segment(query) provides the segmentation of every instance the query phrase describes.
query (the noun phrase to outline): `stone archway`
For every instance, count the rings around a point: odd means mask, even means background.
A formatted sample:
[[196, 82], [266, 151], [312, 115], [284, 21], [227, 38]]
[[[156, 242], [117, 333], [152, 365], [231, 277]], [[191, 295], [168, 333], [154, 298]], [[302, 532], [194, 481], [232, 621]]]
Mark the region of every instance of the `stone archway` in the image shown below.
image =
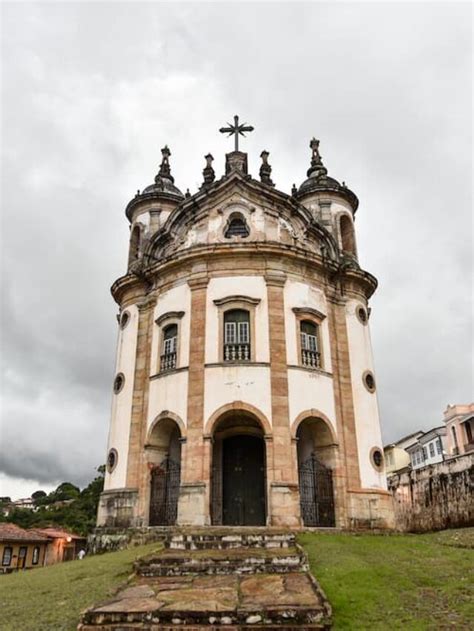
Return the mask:
[[309, 416], [300, 421], [296, 427], [298, 472], [301, 513], [304, 526], [335, 527], [335, 506], [333, 473], [337, 464], [337, 447], [331, 427], [325, 419], [315, 416]]
[[160, 415], [151, 426], [145, 448], [147, 452], [148, 467], [150, 472], [149, 487], [149, 526], [166, 525], [172, 525], [176, 524], [181, 472], [181, 430], [179, 425], [172, 417]]
[[267, 516], [266, 485], [266, 450], [264, 437], [265, 432], [258, 418], [246, 409], [239, 409], [232, 407], [221, 414], [219, 418], [214, 418], [211, 426], [213, 443], [212, 450], [211, 485], [211, 520], [213, 525], [256, 526], [265, 525]]

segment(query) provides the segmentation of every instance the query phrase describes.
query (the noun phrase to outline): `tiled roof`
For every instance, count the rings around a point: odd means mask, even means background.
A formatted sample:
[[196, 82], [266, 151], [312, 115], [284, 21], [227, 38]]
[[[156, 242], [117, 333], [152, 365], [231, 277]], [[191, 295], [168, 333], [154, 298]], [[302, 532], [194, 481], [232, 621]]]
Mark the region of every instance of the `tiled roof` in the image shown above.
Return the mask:
[[12, 523], [0, 523], [0, 541], [19, 541], [42, 542], [47, 542], [47, 536], [35, 531], [28, 531]]
[[44, 527], [46, 528], [41, 528], [31, 529], [43, 536], [55, 539], [58, 538], [64, 539], [68, 537], [74, 540], [86, 539], [80, 536], [58, 528], [50, 527]]

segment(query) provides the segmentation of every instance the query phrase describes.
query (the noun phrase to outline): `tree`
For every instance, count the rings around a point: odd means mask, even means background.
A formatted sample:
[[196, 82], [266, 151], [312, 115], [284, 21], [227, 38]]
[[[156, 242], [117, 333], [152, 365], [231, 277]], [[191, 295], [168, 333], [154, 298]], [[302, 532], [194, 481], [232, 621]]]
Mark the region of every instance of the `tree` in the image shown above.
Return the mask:
[[34, 500], [36, 500], [43, 497], [46, 497], [46, 492], [42, 490], [39, 490], [32, 493], [31, 498]]

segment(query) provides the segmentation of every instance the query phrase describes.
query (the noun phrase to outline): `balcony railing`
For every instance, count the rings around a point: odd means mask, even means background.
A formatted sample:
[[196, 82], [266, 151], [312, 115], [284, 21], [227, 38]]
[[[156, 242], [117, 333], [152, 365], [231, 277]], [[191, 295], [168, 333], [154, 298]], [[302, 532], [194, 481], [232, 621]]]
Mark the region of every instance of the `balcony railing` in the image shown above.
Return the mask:
[[171, 353], [163, 354], [160, 358], [160, 372], [164, 372], [175, 369], [177, 364], [177, 355], [175, 351]]
[[320, 353], [316, 351], [308, 350], [302, 350], [302, 362], [303, 366], [313, 368], [320, 368], [321, 366], [320, 357]]
[[228, 362], [237, 361], [250, 361], [250, 344], [224, 344], [224, 361]]

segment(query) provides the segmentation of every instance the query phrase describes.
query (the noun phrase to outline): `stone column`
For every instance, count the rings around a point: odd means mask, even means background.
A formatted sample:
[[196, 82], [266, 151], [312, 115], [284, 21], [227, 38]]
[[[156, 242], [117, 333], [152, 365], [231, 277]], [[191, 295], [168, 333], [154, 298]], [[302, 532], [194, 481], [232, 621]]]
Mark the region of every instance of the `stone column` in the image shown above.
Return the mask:
[[203, 433], [204, 429], [204, 399], [206, 306], [208, 275], [201, 275], [188, 281], [191, 291], [191, 309], [189, 367], [188, 379], [187, 426], [187, 439], [185, 457], [182, 463], [180, 496], [178, 506], [178, 524], [205, 525], [210, 524], [209, 489], [209, 476], [204, 473], [206, 457]]
[[337, 431], [339, 445], [338, 464], [334, 472], [336, 511], [336, 526], [341, 527], [350, 527], [350, 491], [360, 489], [361, 485], [354, 410], [347, 327], [346, 323], [345, 302], [341, 299], [334, 297], [328, 299], [328, 318], [330, 339]]
[[137, 496], [133, 522], [129, 525], [141, 526], [148, 523], [148, 516], [146, 512], [146, 499], [148, 495], [146, 485], [149, 481], [149, 473], [146, 466], [144, 447], [146, 440], [150, 366], [153, 325], [153, 314], [156, 301], [156, 296], [148, 296], [137, 304], [139, 314], [132, 404], [130, 428], [127, 476], [127, 488], [136, 489]]
[[288, 398], [288, 380], [284, 300], [284, 287], [286, 280], [286, 275], [276, 270], [266, 272], [266, 277], [269, 320], [270, 363], [272, 422], [273, 474], [270, 486], [269, 509], [270, 523], [274, 525], [297, 526], [301, 523], [300, 512], [297, 469], [294, 462], [290, 426]]

